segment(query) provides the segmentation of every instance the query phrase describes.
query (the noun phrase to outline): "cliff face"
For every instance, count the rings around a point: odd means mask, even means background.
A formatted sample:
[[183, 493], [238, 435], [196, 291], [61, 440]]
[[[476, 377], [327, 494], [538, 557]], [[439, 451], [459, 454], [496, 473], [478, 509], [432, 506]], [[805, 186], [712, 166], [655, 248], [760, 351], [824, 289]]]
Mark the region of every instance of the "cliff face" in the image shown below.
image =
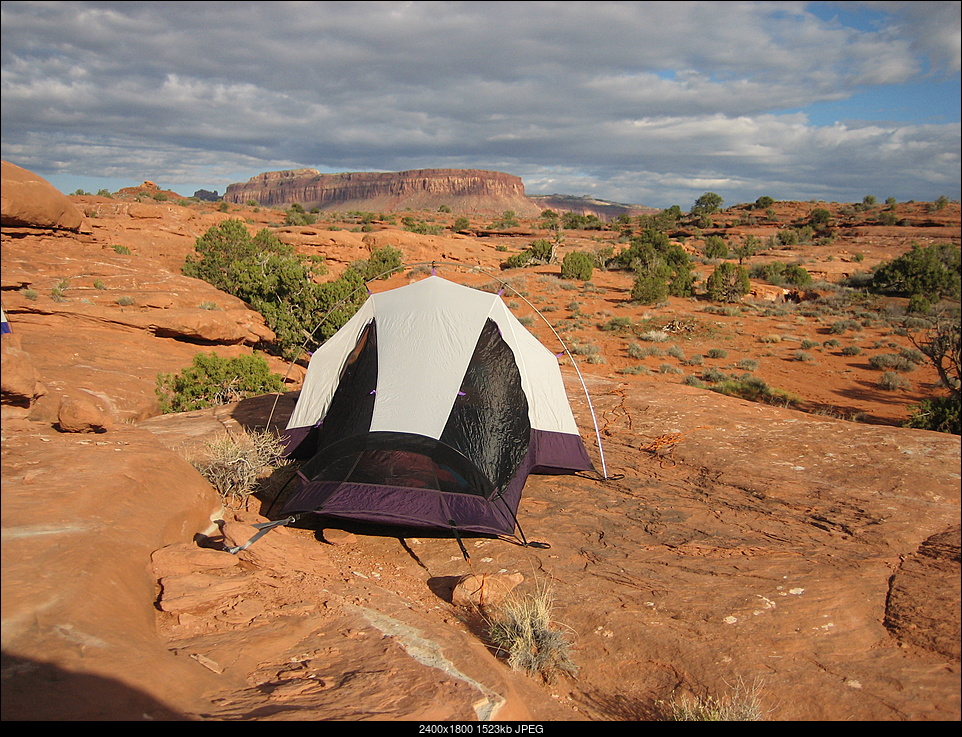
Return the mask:
[[524, 217], [540, 214], [540, 208], [525, 196], [523, 183], [519, 177], [495, 171], [448, 169], [429, 169], [400, 172], [358, 172], [322, 174], [312, 169], [293, 170], [261, 173], [244, 183], [230, 184], [223, 197], [225, 201], [240, 204], [253, 200], [264, 206], [281, 207], [297, 203], [308, 209], [387, 211], [408, 209], [419, 210], [434, 210], [446, 204], [455, 213], [487, 213], [500, 214], [509, 209]]
[[631, 217], [658, 212], [658, 209], [637, 205], [625, 204], [596, 199], [591, 197], [581, 197], [553, 194], [549, 195], [537, 195], [529, 197], [541, 211], [549, 209], [559, 212], [569, 212], [581, 215], [594, 215], [603, 220], [612, 220], [623, 215]]

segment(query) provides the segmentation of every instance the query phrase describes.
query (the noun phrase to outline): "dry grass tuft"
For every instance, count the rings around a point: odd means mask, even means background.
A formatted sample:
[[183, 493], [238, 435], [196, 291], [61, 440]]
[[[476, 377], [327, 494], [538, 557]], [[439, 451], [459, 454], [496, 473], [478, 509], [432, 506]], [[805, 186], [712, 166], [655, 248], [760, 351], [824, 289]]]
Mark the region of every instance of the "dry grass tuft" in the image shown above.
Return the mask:
[[539, 588], [535, 594], [517, 594], [510, 597], [498, 606], [487, 617], [489, 641], [505, 656], [511, 668], [532, 675], [539, 675], [549, 684], [560, 674], [576, 675], [577, 667], [571, 659], [570, 652], [571, 645], [565, 633], [554, 627], [552, 619], [553, 599], [547, 588]]
[[209, 481], [229, 508], [236, 508], [244, 504], [254, 492], [263, 473], [286, 465], [287, 461], [283, 457], [283, 446], [278, 436], [269, 431], [248, 431], [238, 438], [231, 434], [220, 435], [206, 443], [202, 457], [191, 460], [192, 465]]
[[684, 696], [680, 699], [669, 704], [669, 719], [675, 721], [762, 721], [765, 713], [760, 701], [758, 683], [749, 686], [739, 681], [726, 698], [716, 698], [712, 696], [698, 697]]

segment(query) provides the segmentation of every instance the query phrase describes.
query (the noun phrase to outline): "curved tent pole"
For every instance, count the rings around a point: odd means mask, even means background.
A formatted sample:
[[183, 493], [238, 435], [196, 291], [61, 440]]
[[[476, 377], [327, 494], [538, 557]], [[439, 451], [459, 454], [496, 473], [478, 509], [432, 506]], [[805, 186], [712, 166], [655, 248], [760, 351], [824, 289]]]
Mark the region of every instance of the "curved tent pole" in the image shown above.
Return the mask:
[[[568, 357], [576, 371], [584, 393], [592, 420], [602, 469], [603, 480], [609, 480], [600, 431], [592, 401], [585, 381], [577, 362], [561, 337], [547, 318], [522, 294], [499, 275], [493, 274], [480, 267], [455, 261], [439, 261], [435, 260], [405, 264], [385, 270], [365, 281], [363, 287], [370, 294], [367, 284], [372, 281], [390, 276], [395, 273], [419, 266], [432, 266], [432, 275], [439, 266], [449, 266], [465, 268], [489, 277], [500, 283], [503, 289], [508, 288], [521, 299], [543, 320], [562, 347], [564, 354]], [[356, 296], [362, 287], [359, 287], [347, 296], [331, 307], [310, 333], [301, 346], [301, 353], [306, 352], [307, 346], [310, 342], [318, 342], [314, 336], [334, 312]], [[278, 393], [266, 423], [269, 428], [280, 397]], [[285, 381], [289, 378], [295, 358], [284, 377]]]

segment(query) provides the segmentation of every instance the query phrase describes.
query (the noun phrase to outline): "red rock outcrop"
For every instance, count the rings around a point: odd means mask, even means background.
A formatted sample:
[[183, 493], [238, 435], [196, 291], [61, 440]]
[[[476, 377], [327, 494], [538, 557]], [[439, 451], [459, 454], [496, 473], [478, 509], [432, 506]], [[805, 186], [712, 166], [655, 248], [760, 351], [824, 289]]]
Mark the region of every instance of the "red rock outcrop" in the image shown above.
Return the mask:
[[3, 226], [56, 229], [79, 231], [84, 222], [84, 215], [70, 200], [44, 179], [35, 174], [7, 161], [2, 161], [2, 190], [0, 212], [0, 220]]
[[495, 171], [449, 169], [429, 169], [398, 172], [355, 172], [322, 174], [312, 168], [261, 173], [244, 183], [229, 184], [223, 198], [227, 202], [243, 204], [253, 200], [264, 206], [281, 207], [296, 203], [308, 209], [341, 210], [393, 211], [406, 209], [419, 210], [436, 210], [442, 206], [450, 207], [452, 212], [491, 213], [500, 214], [507, 210], [515, 211], [519, 216], [533, 216], [540, 212], [539, 207], [525, 196], [523, 183], [519, 177]]

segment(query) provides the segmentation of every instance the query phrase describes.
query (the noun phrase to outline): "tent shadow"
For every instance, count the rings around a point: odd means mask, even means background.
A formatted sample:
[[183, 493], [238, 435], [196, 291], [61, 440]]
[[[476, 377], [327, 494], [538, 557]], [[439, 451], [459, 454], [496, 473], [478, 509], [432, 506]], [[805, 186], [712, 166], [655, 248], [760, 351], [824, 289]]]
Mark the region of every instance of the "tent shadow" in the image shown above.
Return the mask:
[[2, 665], [4, 676], [2, 710], [2, 721], [194, 721], [193, 717], [166, 706], [149, 694], [122, 683], [116, 679], [89, 672], [67, 671], [57, 665], [3, 652]]
[[244, 399], [236, 403], [231, 413], [232, 418], [247, 431], [258, 431], [268, 429], [272, 430], [279, 436], [283, 435], [300, 393], [299, 390], [280, 394], [275, 393], [256, 396]]

